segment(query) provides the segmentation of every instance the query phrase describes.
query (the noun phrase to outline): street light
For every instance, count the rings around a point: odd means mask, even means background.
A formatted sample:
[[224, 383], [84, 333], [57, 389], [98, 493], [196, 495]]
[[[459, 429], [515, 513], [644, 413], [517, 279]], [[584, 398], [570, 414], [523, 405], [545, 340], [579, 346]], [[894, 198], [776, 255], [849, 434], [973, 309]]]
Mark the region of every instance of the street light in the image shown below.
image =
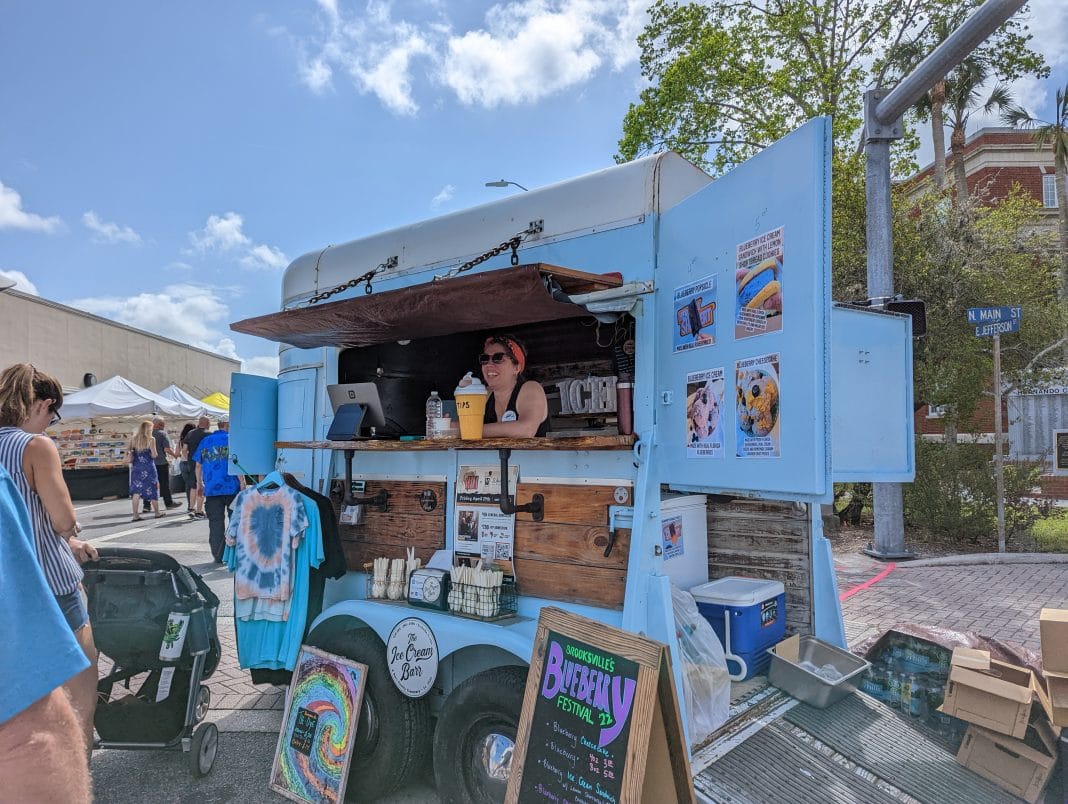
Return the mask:
[[515, 186], [524, 191], [528, 191], [528, 188], [516, 182], [502, 179], [494, 181], [489, 181], [485, 183], [486, 187], [504, 188], [510, 185]]

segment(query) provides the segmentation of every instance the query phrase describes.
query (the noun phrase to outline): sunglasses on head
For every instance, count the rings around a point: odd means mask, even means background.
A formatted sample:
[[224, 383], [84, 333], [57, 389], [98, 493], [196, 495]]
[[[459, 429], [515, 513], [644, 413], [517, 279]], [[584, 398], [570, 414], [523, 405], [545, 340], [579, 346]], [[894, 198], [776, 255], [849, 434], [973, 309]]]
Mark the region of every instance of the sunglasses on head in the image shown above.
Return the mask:
[[491, 354], [483, 353], [479, 355], [479, 361], [480, 365], [485, 365], [491, 362], [495, 364], [499, 364], [503, 363], [505, 359], [509, 359], [509, 357], [504, 351]]

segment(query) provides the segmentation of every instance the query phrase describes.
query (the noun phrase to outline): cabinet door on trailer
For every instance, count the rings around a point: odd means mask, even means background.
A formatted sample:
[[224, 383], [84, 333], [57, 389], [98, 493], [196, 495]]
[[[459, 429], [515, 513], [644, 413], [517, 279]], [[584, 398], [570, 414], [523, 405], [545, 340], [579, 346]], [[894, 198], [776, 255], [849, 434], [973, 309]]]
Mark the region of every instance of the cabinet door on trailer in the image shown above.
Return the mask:
[[267, 377], [234, 373], [231, 379], [230, 437], [229, 444], [231, 461], [230, 474], [248, 473], [253, 474], [267, 474], [275, 469], [276, 453], [274, 443], [277, 439], [278, 425], [278, 381]]
[[915, 473], [914, 422], [912, 384], [912, 327], [910, 317], [899, 314], [836, 306], [831, 314], [834, 327], [832, 358], [832, 461], [834, 482], [912, 482]]
[[679, 489], [809, 501], [831, 499], [829, 379], [830, 295], [830, 120], [822, 117], [808, 123], [662, 215], [656, 274], [656, 389], [657, 449], [661, 480]]

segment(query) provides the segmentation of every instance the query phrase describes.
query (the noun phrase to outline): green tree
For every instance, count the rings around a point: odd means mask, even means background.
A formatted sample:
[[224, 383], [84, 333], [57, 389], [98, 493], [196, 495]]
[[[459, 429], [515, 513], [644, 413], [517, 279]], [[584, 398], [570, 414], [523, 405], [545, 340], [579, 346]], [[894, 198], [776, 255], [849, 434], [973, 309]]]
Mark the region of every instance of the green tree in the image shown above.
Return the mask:
[[[1054, 155], [1056, 191], [1059, 215], [1059, 241], [1060, 253], [1059, 276], [1059, 291], [1062, 311], [1068, 311], [1068, 85], [1063, 90], [1057, 89], [1053, 120], [1042, 120], [1021, 109], [1014, 109], [1004, 115], [1005, 122], [1016, 127], [1034, 128], [1034, 139], [1039, 148], [1051, 148]], [[1068, 365], [1068, 329], [1064, 329], [1062, 340], [1064, 365]]]
[[767, 0], [763, 3], [716, 0], [704, 3], [657, 0], [650, 9], [650, 23], [639, 36], [641, 73], [651, 82], [625, 115], [617, 160], [623, 161], [668, 147], [716, 173], [740, 162], [816, 115], [833, 115], [836, 148], [847, 151], [856, 144], [861, 122], [862, 87], [878, 80], [888, 67], [872, 68], [920, 22], [925, 0]]

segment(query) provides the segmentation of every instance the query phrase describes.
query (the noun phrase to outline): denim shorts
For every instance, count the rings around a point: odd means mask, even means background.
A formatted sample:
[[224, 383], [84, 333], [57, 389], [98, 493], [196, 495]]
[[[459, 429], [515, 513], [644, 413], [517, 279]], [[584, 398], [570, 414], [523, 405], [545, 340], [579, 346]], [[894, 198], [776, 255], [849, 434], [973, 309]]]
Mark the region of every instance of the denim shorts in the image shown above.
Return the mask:
[[76, 590], [68, 594], [55, 596], [58, 605], [71, 630], [75, 633], [89, 623], [88, 611], [80, 589]]

